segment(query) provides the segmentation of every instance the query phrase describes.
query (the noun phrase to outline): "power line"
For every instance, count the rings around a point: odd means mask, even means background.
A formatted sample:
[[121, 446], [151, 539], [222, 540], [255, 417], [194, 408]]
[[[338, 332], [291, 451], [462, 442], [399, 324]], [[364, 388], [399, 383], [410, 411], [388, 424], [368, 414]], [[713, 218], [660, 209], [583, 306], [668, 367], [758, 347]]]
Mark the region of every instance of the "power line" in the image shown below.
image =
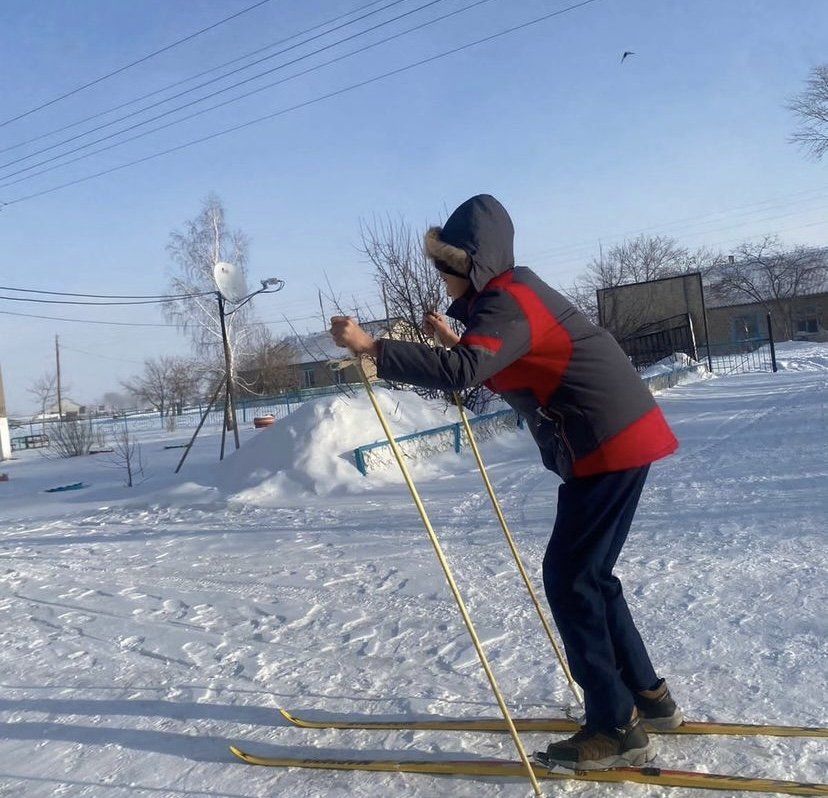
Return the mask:
[[161, 304], [167, 301], [166, 299], [160, 300], [113, 301], [96, 302], [90, 301], [66, 300], [55, 300], [25, 297], [4, 296], [0, 295], [0, 300], [24, 302], [43, 304], [75, 305], [98, 306], [115, 306], [136, 305]]
[[143, 57], [61, 95], [7, 120], [0, 122], [0, 128], [19, 120], [104, 81], [152, 58], [162, 53], [170, 50], [207, 32], [265, 4], [271, 0], [260, 0], [254, 4], [213, 24], [157, 50]]
[[[57, 321], [110, 326], [137, 327], [148, 327], [174, 329], [178, 329], [178, 325], [169, 323], [124, 322], [71, 318], [22, 313], [12, 311], [0, 310], [0, 315], [4, 315], [53, 321]], [[299, 317], [295, 317], [289, 321], [301, 321], [318, 318], [318, 314], [310, 314], [310, 315]], [[284, 319], [256, 322], [260, 324], [279, 324], [284, 323]]]
[[149, 300], [167, 301], [192, 298], [217, 293], [213, 290], [175, 295], [101, 295], [67, 292], [63, 292], [35, 289], [29, 289], [4, 286], [0, 286], [0, 290], [24, 293], [30, 293], [60, 296], [102, 299]]
[[175, 324], [149, 323], [137, 323], [94, 320], [60, 317], [32, 314], [21, 313], [10, 311], [0, 310], [0, 314], [18, 317], [31, 318], [44, 320], [70, 322], [111, 326], [146, 327], [176, 328]]
[[[0, 188], [6, 188], [123, 145], [210, 112], [273, 87], [305, 75], [364, 52], [368, 50], [466, 11], [491, 0], [476, 0], [475, 2], [456, 10], [411, 27], [378, 41], [349, 52], [253, 90], [192, 113], [180, 118], [114, 143], [6, 183], [0, 184]], [[102, 141], [143, 125], [223, 92], [225, 89], [187, 104], [98, 140]], [[64, 157], [70, 153], [63, 153], [41, 162], [48, 163]], [[267, 73], [304, 59], [302, 57], [269, 71]], [[18, 174], [37, 167], [33, 165], [12, 174]], [[79, 151], [95, 143], [91, 142], [73, 151]], [[383, 25], [379, 25], [369, 30], [373, 30]], [[314, 52], [322, 52], [326, 47]], [[7, 179], [10, 174], [0, 179]], [[4, 204], [9, 204], [0, 202], [0, 208]]]
[[[754, 212], [758, 213], [776, 208], [784, 208], [791, 205], [824, 200], [826, 187], [793, 193], [781, 202], [779, 198], [772, 198], [745, 205], [722, 209], [694, 216], [687, 217], [610, 235], [602, 235], [587, 241], [564, 245], [528, 253], [525, 258], [530, 260], [546, 256], [555, 256], [576, 250], [593, 249], [598, 238], [604, 242], [621, 240], [646, 233], [662, 230], [669, 232], [669, 228], [688, 223], [694, 226], [695, 221], [700, 225], [717, 223], [727, 214], [729, 219], [735, 214], [742, 216], [752, 216]], [[701, 221], [709, 218], [709, 221]]]
[[115, 361], [121, 363], [130, 363], [139, 365], [143, 365], [142, 361], [137, 361], [126, 358], [109, 356], [97, 353], [89, 352], [72, 347], [62, 343], [61, 348], [62, 351], [69, 351], [82, 354], [88, 356]]
[[321, 102], [408, 71], [527, 28], [594, 3], [599, 0], [583, 0], [577, 3], [487, 36], [373, 77], [294, 105], [185, 143], [105, 170], [2, 203], [8, 206], [32, 199], [148, 161], [220, 137]]
[[[397, 16], [348, 36], [303, 55], [225, 87], [83, 144], [1, 176], [2, 181], [54, 162], [74, 153], [79, 152], [208, 100], [352, 40], [365, 35], [439, 3], [445, 0], [430, 0], [424, 4]], [[360, 53], [384, 42], [379, 42], [359, 49], [347, 55], [316, 66], [283, 80], [277, 81], [239, 96], [131, 137], [19, 179], [3, 183], [0, 187], [4, 188], [124, 144], [236, 101], [341, 60], [346, 57]], [[37, 151], [0, 165], [1, 170], [138, 115], [244, 70], [264, 61], [285, 53], [331, 32], [327, 31], [241, 68], [232, 71], [99, 126]], [[338, 30], [407, 0], [395, 0], [390, 4], [331, 30]], [[432, 24], [458, 12], [453, 12], [425, 24]], [[471, 6], [479, 5], [492, 0], [479, 0]], [[385, 40], [396, 38], [404, 34], [398, 34]], [[418, 29], [421, 25], [407, 31]]]
[[[524, 262], [529, 262], [541, 260], [546, 257], [558, 266], [578, 263], [582, 261], [582, 257], [576, 254], [579, 248], [585, 253], [583, 257], [585, 260], [588, 252], [594, 252], [594, 250], [585, 246], [576, 248], [572, 254], [568, 255], [563, 254], [546, 256], [542, 253], [533, 255], [528, 255], [520, 260]], [[799, 213], [799, 211], [790, 211], [785, 213], [748, 220], [754, 225], [786, 218]], [[740, 221], [733, 223], [702, 231], [706, 235], [737, 229], [745, 225], [749, 221]], [[818, 221], [811, 223], [803, 223], [787, 229], [797, 229], [815, 226], [824, 222]], [[711, 220], [705, 224], [715, 224], [719, 220]], [[666, 230], [676, 235], [681, 234]], [[749, 236], [754, 239], [757, 236]], [[684, 235], [689, 235], [685, 231]], [[707, 246], [717, 246], [708, 244]]]
[[[394, 0], [382, 7], [330, 30], [311, 37], [258, 60], [183, 91], [106, 123], [9, 162], [0, 165], [2, 169], [41, 154], [135, 116], [212, 84], [223, 79], [295, 49], [335, 31], [353, 24], [408, 0]], [[45, 160], [19, 171], [6, 175], [2, 179], [10, 177], [98, 143], [161, 118], [184, 108], [232, 89], [296, 62], [292, 61], [276, 67], [193, 101], [121, 130], [100, 138], [74, 149]], [[296, 59], [302, 60], [342, 42], [376, 29], [370, 28]], [[397, 17], [375, 27], [381, 27], [402, 17]], [[414, 13], [426, 6], [422, 6], [401, 16], [405, 16]], [[425, 5], [431, 5], [444, 0], [432, 0]]]
[[345, 18], [377, 4], [380, 0], [373, 1], [343, 14], [303, 30], [265, 46], [242, 55], [209, 69], [175, 82], [133, 99], [64, 126], [17, 143], [0, 149], [0, 153], [4, 153], [52, 136], [119, 110], [204, 76], [249, 57], [253, 56], [279, 45]]

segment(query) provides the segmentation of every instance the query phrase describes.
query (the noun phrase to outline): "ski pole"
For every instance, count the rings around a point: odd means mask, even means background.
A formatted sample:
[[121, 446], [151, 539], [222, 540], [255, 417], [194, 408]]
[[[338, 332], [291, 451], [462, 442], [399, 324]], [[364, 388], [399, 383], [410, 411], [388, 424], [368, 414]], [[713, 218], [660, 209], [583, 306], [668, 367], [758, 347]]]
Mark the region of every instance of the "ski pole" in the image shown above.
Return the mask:
[[[523, 563], [513, 537], [510, 532], [486, 469], [459, 393], [454, 391], [452, 395], [459, 412], [460, 417], [479, 470], [490, 499], [517, 567], [558, 660], [572, 692], [577, 702], [583, 706], [583, 698], [578, 687], [573, 678], [564, 655], [557, 642], [551, 627], [544, 613]], [[438, 346], [446, 346], [444, 341], [440, 338], [439, 334], [435, 329], [433, 337]]]
[[543, 626], [549, 639], [571, 689], [577, 701], [583, 705], [583, 698], [578, 687], [574, 681], [565, 658], [556, 640], [551, 627], [543, 611], [509, 529], [480, 453], [470, 424], [459, 394], [454, 392], [453, 397], [483, 481], [513, 557]]
[[487, 677], [536, 796], [543, 795], [532, 766], [491, 668], [441, 546], [403, 458], [402, 454], [362, 366], [361, 359], [357, 358], [356, 364], [361, 379], [407, 485], [422, 520], [468, 631], [485, 673]]

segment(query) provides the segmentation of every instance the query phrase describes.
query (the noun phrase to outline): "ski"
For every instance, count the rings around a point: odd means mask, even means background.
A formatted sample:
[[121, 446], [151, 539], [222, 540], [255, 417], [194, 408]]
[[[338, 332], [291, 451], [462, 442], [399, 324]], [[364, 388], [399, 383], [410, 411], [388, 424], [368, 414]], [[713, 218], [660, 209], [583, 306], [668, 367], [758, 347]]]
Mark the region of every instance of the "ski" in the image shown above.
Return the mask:
[[[667, 787], [682, 787], [735, 792], [740, 791], [810, 796], [815, 795], [828, 796], [828, 785], [784, 780], [704, 773], [699, 771], [673, 770], [650, 766], [621, 768], [603, 771], [584, 771], [550, 770], [540, 764], [532, 764], [538, 780], [568, 780], [617, 783], [629, 782]], [[475, 759], [416, 760], [396, 759], [346, 759], [257, 756], [232, 745], [229, 750], [244, 763], [265, 767], [428, 774], [433, 775], [521, 778], [527, 776], [525, 767], [519, 760]]]
[[[311, 720], [280, 708], [281, 716], [293, 726], [310, 729], [333, 729], [395, 731], [418, 730], [500, 732], [508, 732], [506, 722], [501, 718], [442, 718], [399, 720]], [[648, 732], [663, 734], [803, 737], [828, 737], [828, 728], [799, 726], [710, 722], [706, 721], [686, 721], [680, 726], [670, 730], [658, 730], [645, 725]], [[518, 732], [575, 733], [579, 728], [577, 721], [567, 718], [518, 718], [512, 719]]]

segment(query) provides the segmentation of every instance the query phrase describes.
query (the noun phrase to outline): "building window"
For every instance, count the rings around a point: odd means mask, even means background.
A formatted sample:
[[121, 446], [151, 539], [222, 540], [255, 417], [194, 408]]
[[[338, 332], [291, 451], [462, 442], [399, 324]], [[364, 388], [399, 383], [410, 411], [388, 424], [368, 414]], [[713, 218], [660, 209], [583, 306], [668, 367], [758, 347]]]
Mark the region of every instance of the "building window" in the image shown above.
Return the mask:
[[759, 318], [757, 313], [750, 313], [732, 318], [732, 340], [737, 341], [755, 339], [760, 337]]
[[806, 306], [796, 311], [796, 333], [817, 333], [819, 330], [819, 323], [817, 310], [816, 306]]
[[346, 380], [345, 377], [345, 369], [343, 368], [333, 369], [332, 375], [334, 384], [337, 385], [345, 384]]
[[307, 368], [303, 370], [303, 388], [311, 388], [315, 387], [316, 382], [315, 377], [315, 370], [312, 368]]

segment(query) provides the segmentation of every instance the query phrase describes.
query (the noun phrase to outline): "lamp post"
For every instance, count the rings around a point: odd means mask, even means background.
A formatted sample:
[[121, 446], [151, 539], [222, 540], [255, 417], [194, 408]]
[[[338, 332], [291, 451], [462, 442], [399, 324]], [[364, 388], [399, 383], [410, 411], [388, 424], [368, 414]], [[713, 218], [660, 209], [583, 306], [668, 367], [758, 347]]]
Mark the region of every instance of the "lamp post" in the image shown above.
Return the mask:
[[[268, 278], [261, 281], [261, 288], [244, 296], [239, 297], [232, 291], [228, 292], [235, 298], [226, 297], [219, 280], [219, 289], [216, 293], [218, 303], [220, 324], [225, 362], [225, 411], [223, 427], [220, 460], [224, 457], [225, 434], [228, 426], [228, 418], [232, 423], [236, 450], [240, 447], [238, 427], [236, 412], [233, 381], [232, 354], [227, 332], [226, 317], [236, 312], [254, 297], [260, 294], [279, 292], [284, 286], [284, 281], [279, 278]], [[225, 308], [225, 303], [228, 299], [234, 303], [235, 307], [228, 312]], [[239, 288], [237, 283], [233, 288]]]
[[[240, 445], [233, 389], [232, 353], [227, 332], [226, 317], [232, 315], [257, 295], [278, 292], [284, 287], [285, 281], [279, 278], [268, 278], [260, 281], [261, 287], [255, 291], [248, 293], [243, 274], [236, 266], [219, 261], [214, 268], [214, 277], [217, 288], [216, 293], [225, 363], [225, 376], [223, 383], [225, 398], [225, 407], [219, 460], [223, 460], [228, 418], [232, 418], [232, 425], [236, 450]], [[187, 445], [175, 470], [178, 473], [221, 390], [222, 386], [220, 382], [208, 404], [192, 437]], [[227, 301], [235, 306], [230, 311], [226, 310]]]

